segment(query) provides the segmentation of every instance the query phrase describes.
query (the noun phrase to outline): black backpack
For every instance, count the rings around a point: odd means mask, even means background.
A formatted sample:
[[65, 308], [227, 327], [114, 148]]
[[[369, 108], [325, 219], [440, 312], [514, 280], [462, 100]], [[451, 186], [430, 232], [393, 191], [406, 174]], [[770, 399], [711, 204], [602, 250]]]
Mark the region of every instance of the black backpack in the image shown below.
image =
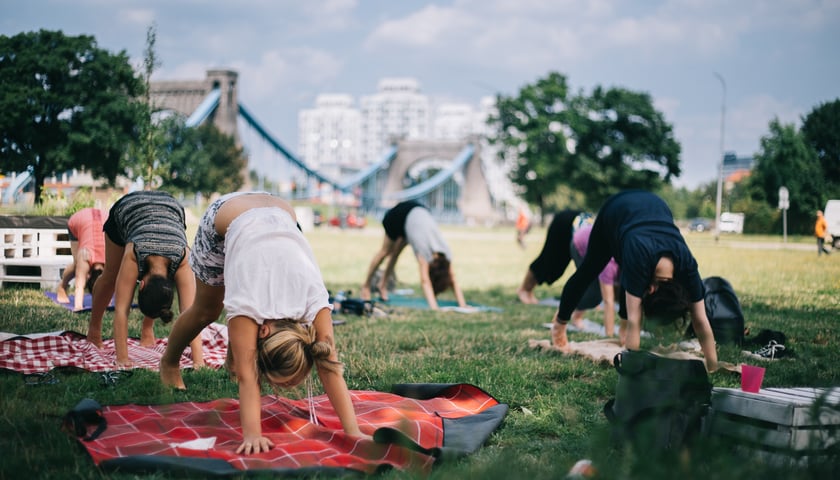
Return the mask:
[[700, 360], [673, 359], [656, 355], [645, 351], [623, 351], [616, 355], [613, 362], [618, 375], [615, 396], [604, 406], [604, 413], [610, 423], [613, 442], [628, 443], [638, 452], [651, 453], [664, 453], [678, 451], [700, 433], [702, 419], [708, 411], [712, 388], [704, 363]]
[[[713, 276], [703, 279], [705, 290], [705, 309], [717, 344], [732, 344], [740, 346], [744, 343], [744, 337], [745, 321], [739, 300], [731, 284], [722, 277]], [[696, 336], [691, 323], [686, 329], [686, 337], [692, 337]]]

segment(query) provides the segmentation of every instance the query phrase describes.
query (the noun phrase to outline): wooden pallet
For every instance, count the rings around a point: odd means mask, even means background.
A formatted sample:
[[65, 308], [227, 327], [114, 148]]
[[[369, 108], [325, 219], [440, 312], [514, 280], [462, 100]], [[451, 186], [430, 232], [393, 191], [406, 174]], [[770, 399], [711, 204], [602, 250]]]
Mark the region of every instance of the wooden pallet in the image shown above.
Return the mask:
[[61, 279], [61, 269], [67, 266], [72, 260], [69, 237], [66, 229], [42, 228], [0, 228], [0, 289], [4, 282], [11, 283], [38, 283], [43, 289], [55, 289]]
[[776, 388], [762, 389], [757, 393], [749, 393], [735, 388], [714, 388], [711, 397], [711, 407], [704, 423], [704, 432], [709, 435], [724, 437], [739, 445], [762, 453], [764, 457], [777, 460], [786, 458], [798, 461], [824, 456], [831, 449], [836, 450], [840, 444], [840, 387], [828, 388]]

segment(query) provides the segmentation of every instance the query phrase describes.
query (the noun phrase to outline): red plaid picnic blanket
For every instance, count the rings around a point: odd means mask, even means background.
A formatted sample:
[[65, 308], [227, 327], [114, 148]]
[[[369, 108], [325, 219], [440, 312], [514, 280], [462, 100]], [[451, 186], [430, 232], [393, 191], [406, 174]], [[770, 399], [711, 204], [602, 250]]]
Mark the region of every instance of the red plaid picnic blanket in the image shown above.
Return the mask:
[[108, 425], [100, 436], [90, 441], [80, 441], [100, 468], [122, 472], [179, 471], [201, 472], [214, 475], [241, 475], [243, 470], [281, 472], [311, 470], [318, 472], [339, 469], [375, 473], [390, 468], [427, 472], [437, 459], [461, 457], [477, 450], [498, 427], [506, 414], [508, 408], [477, 387], [466, 384], [449, 385], [396, 385], [393, 394], [373, 391], [350, 391], [362, 432], [373, 436], [373, 441], [346, 436], [325, 394], [312, 398], [318, 425], [309, 422], [309, 402], [272, 396], [262, 397], [262, 432], [276, 444], [269, 452], [246, 456], [235, 453], [241, 442], [238, 400], [223, 399], [202, 403], [181, 403], [162, 405], [135, 405], [107, 406], [101, 411]]
[[[94, 372], [102, 372], [115, 370], [116, 356], [113, 339], [106, 339], [101, 349], [86, 341], [85, 336], [77, 332], [69, 331], [23, 335], [0, 333], [0, 369], [8, 369], [26, 374], [47, 372], [57, 368], [73, 367]], [[223, 366], [226, 356], [228, 337], [227, 326], [214, 323], [204, 329], [201, 334], [206, 365], [212, 368], [219, 368]], [[158, 371], [160, 359], [167, 345], [167, 338], [157, 339], [153, 347], [141, 347], [138, 339], [128, 338], [129, 357], [134, 363], [134, 367]], [[181, 368], [192, 368], [191, 351], [189, 346], [182, 355], [180, 363]]]

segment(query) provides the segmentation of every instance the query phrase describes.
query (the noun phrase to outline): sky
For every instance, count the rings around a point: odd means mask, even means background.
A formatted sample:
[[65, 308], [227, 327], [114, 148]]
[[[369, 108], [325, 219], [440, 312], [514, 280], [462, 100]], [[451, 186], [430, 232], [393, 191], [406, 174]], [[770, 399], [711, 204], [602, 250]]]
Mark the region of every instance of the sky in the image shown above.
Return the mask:
[[378, 80], [387, 77], [414, 77], [420, 82], [422, 92], [436, 103], [461, 102], [477, 106], [482, 96], [516, 96], [520, 89], [556, 71], [566, 76], [573, 91], [590, 92], [595, 86], [618, 87], [649, 93], [681, 144], [681, 175], [674, 184], [691, 188], [715, 181], [722, 148], [742, 156], [755, 155], [772, 119], [801, 126], [801, 119], [820, 104], [840, 99], [840, 0], [458, 0], [424, 1], [402, 0], [0, 0], [0, 36], [45, 29], [63, 31], [65, 35], [93, 35], [99, 47], [115, 53], [125, 50], [138, 70], [142, 64], [147, 29], [154, 24], [157, 34], [156, 51], [161, 63], [152, 80], [201, 80], [208, 69], [225, 68], [239, 72], [239, 100], [280, 142], [297, 151], [297, 120], [300, 109], [313, 108], [318, 93], [347, 93], [356, 99], [376, 92]]

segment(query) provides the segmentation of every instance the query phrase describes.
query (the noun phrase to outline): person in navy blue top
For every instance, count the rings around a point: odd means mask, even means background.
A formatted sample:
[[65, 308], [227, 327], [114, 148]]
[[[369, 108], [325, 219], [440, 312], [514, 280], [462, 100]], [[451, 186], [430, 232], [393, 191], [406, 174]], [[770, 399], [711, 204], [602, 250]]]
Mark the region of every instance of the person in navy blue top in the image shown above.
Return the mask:
[[555, 346], [564, 349], [568, 347], [566, 325], [586, 289], [613, 257], [620, 266], [620, 285], [625, 294], [620, 299], [620, 319], [626, 319], [626, 330], [621, 335], [622, 343], [630, 350], [639, 349], [642, 316], [662, 322], [672, 321], [688, 313], [704, 354], [708, 371], [717, 370], [717, 357], [714, 338], [704, 305], [704, 288], [697, 264], [674, 220], [670, 209], [661, 198], [647, 191], [626, 191], [614, 195], [607, 200], [598, 213], [592, 229], [586, 255], [578, 269], [564, 286], [558, 310], [555, 315], [552, 336]]

